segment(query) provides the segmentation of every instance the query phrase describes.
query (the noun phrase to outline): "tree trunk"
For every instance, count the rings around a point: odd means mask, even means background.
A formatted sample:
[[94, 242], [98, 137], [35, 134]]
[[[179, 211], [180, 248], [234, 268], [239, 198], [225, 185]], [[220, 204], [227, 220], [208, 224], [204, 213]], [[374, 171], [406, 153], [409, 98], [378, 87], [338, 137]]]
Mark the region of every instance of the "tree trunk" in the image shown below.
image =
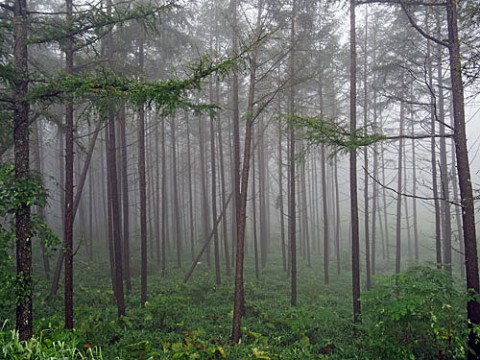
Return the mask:
[[[32, 151], [33, 151], [33, 164], [36, 171], [40, 174], [44, 174], [43, 163], [43, 154], [42, 149], [43, 135], [43, 131], [41, 127], [41, 122], [37, 121], [34, 126], [34, 143]], [[45, 245], [43, 241], [41, 241], [42, 256], [45, 278], [48, 282], [50, 279], [50, 263], [49, 259]], [[38, 207], [38, 214], [42, 219], [46, 220], [46, 215], [44, 207]]]
[[[402, 243], [401, 238], [402, 234], [401, 230], [402, 222], [401, 223], [402, 215], [402, 202], [403, 180], [403, 150], [404, 142], [402, 138], [404, 131], [404, 120], [405, 106], [403, 101], [401, 101], [400, 106], [400, 116], [399, 133], [400, 137], [399, 142], [398, 158], [397, 167], [397, 188], [396, 211], [396, 246], [395, 269], [395, 273], [399, 274], [401, 270], [402, 248]], [[404, 86], [403, 81], [403, 74], [402, 77], [402, 87]]]
[[172, 182], [173, 190], [173, 204], [174, 228], [176, 251], [176, 259], [177, 267], [181, 267], [182, 244], [183, 242], [183, 231], [181, 227], [181, 219], [179, 199], [178, 188], [179, 186], [177, 170], [177, 160], [176, 139], [176, 135], [175, 114], [171, 118], [171, 129], [172, 157], [172, 174], [173, 184]]
[[428, 77], [428, 83], [431, 93], [430, 119], [431, 127], [431, 135], [432, 135], [430, 147], [431, 156], [432, 178], [432, 182], [435, 219], [435, 237], [436, 259], [437, 268], [441, 268], [442, 260], [442, 251], [441, 230], [440, 207], [438, 197], [437, 163], [436, 144], [436, 137], [435, 139], [436, 129], [437, 105], [436, 100], [436, 96], [433, 89], [433, 67], [431, 53], [431, 44], [429, 40], [427, 43], [427, 55]]
[[[350, 194], [351, 216], [351, 230], [352, 252], [352, 286], [353, 308], [353, 319], [355, 323], [359, 323], [361, 319], [360, 288], [360, 263], [359, 232], [358, 206], [357, 193], [357, 168], [356, 149], [350, 149]], [[356, 132], [356, 82], [356, 38], [355, 5], [355, 0], [350, 0], [350, 90], [350, 133], [353, 134]]]
[[[288, 220], [288, 234], [290, 253], [290, 278], [291, 286], [290, 303], [293, 307], [297, 305], [297, 270], [296, 239], [296, 191], [295, 187], [296, 183], [295, 174], [295, 128], [293, 122], [289, 122], [289, 187]], [[295, 41], [295, 19], [296, 15], [295, 8], [295, 3], [293, 3], [291, 18], [290, 41], [290, 54], [288, 70], [290, 84], [289, 85], [288, 114], [292, 117], [295, 113], [295, 49], [294, 45]]]
[[[252, 135], [254, 115], [253, 113], [254, 109], [255, 89], [257, 65], [256, 61], [258, 48], [258, 44], [255, 44], [252, 50], [251, 57], [250, 83], [249, 86], [245, 131], [243, 163], [241, 175], [240, 194], [237, 218], [237, 233], [235, 267], [235, 277], [234, 302], [232, 332], [232, 341], [238, 343], [241, 336], [241, 321], [244, 311], [244, 282], [243, 278], [244, 264], [246, 217], [248, 188], [252, 147]], [[260, 39], [261, 30], [260, 25], [261, 14], [263, 7], [263, 0], [259, 0], [259, 4], [257, 16], [256, 36], [257, 40]], [[234, 9], [236, 12], [236, 1], [233, 0]]]
[[[13, 133], [14, 149], [15, 177], [17, 181], [23, 181], [28, 178], [30, 169], [29, 160], [29, 103], [27, 99], [28, 81], [27, 16], [27, 0], [15, 0], [14, 5], [13, 32], [14, 36], [14, 67], [16, 74], [14, 96], [14, 129]], [[19, 333], [20, 340], [27, 340], [31, 338], [33, 329], [32, 308], [32, 281], [31, 277], [32, 267], [31, 226], [31, 213], [30, 206], [23, 201], [15, 211], [15, 221], [17, 284], [16, 328]]]
[[128, 168], [127, 163], [128, 163], [126, 131], [126, 113], [125, 104], [121, 105], [119, 122], [120, 124], [120, 162], [122, 205], [123, 229], [122, 240], [123, 238], [123, 266], [125, 283], [127, 292], [130, 293], [132, 289], [130, 263], [130, 259], [129, 220], [129, 200], [128, 177]]
[[110, 206], [112, 213], [113, 248], [114, 263], [115, 285], [114, 289], [117, 306], [117, 312], [119, 318], [125, 315], [125, 307], [123, 283], [123, 262], [120, 218], [119, 214], [120, 208], [118, 192], [117, 171], [115, 125], [115, 120], [112, 113], [107, 127], [108, 133], [107, 145], [108, 143], [107, 156], [108, 189], [110, 196]]
[[454, 123], [454, 137], [461, 202], [463, 210], [462, 215], [465, 250], [465, 259], [467, 288], [472, 297], [468, 302], [467, 309], [467, 317], [469, 321], [469, 334], [468, 345], [470, 349], [468, 359], [477, 359], [480, 355], [480, 339], [474, 329], [480, 322], [480, 303], [473, 299], [473, 296], [477, 296], [480, 290], [478, 268], [478, 261], [476, 237], [475, 220], [475, 212], [468, 154], [465, 119], [464, 100], [464, 92], [462, 78], [462, 70], [460, 52], [460, 43], [458, 35], [457, 14], [457, 2], [453, 0], [447, 0], [447, 11], [449, 42], [449, 57], [452, 88]]
[[[146, 195], [147, 191], [146, 179], [145, 138], [145, 110], [143, 106], [140, 106], [138, 110], [137, 123], [138, 153], [138, 174], [140, 203], [140, 235], [141, 257], [141, 296], [140, 303], [141, 307], [144, 307], [147, 300], [148, 274], [147, 271], [148, 266], [147, 245], [147, 199]], [[139, 65], [142, 78], [143, 78], [144, 58], [144, 40], [142, 35], [139, 44]], [[159, 219], [154, 220], [159, 221]]]
[[[212, 212], [212, 217], [214, 220], [217, 219], [217, 191], [216, 164], [215, 133], [214, 128], [215, 117], [212, 115], [210, 118], [210, 149], [211, 171], [211, 190]], [[218, 233], [216, 225], [213, 230], [214, 246], [214, 255], [215, 277], [216, 285], [221, 285], [221, 268], [220, 259], [219, 238]], [[214, 96], [212, 80], [210, 78], [209, 89], [210, 99], [210, 103], [214, 103]]]

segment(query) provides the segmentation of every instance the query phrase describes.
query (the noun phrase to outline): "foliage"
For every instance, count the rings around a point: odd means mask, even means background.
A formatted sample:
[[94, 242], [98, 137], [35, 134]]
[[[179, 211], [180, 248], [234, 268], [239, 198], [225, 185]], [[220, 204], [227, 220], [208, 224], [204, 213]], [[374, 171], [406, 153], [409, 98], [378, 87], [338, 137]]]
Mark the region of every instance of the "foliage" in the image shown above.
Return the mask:
[[184, 80], [147, 81], [143, 81], [130, 77], [119, 75], [109, 69], [101, 68], [92, 73], [86, 73], [75, 75], [61, 74], [54, 80], [49, 83], [36, 86], [31, 89], [29, 97], [32, 102], [57, 101], [63, 102], [68, 100], [79, 101], [84, 101], [88, 99], [103, 113], [118, 101], [128, 101], [135, 106], [150, 106], [155, 105], [158, 111], [164, 115], [169, 115], [179, 108], [188, 108], [198, 113], [206, 111], [214, 111], [218, 108], [214, 105], [197, 103], [191, 98], [189, 91], [200, 89], [201, 82], [205, 77], [215, 74], [223, 76], [233, 64], [233, 60], [229, 59], [216, 62], [207, 56], [198, 59], [196, 64], [190, 66], [190, 75]]
[[[22, 286], [22, 277], [15, 278], [13, 270], [13, 260], [11, 253], [15, 238], [15, 213], [23, 211], [23, 206], [38, 206], [42, 207], [46, 205], [48, 194], [42, 183], [40, 175], [32, 171], [27, 178], [20, 179], [16, 179], [14, 165], [10, 164], [4, 164], [0, 166], [0, 280], [2, 284], [0, 288], [0, 302], [7, 308], [11, 305], [13, 300], [11, 295], [15, 282], [18, 286]], [[46, 247], [52, 246], [58, 243], [58, 239], [54, 233], [47, 225], [44, 219], [36, 214], [32, 214], [31, 218], [32, 234], [41, 240]]]
[[[319, 117], [310, 117], [292, 116], [288, 119], [293, 122], [296, 126], [303, 129], [304, 131], [303, 137], [312, 145], [321, 144], [331, 145], [341, 149], [350, 150], [371, 145], [381, 140], [386, 139], [384, 135], [376, 133], [369, 135], [365, 135], [366, 131], [362, 128], [358, 129], [353, 133], [346, 129], [345, 125], [331, 119], [327, 119]], [[372, 124], [369, 128], [375, 129]]]
[[370, 345], [379, 358], [412, 359], [429, 359], [435, 357], [439, 359], [463, 359], [465, 355], [464, 343], [465, 333], [465, 315], [461, 310], [462, 296], [455, 288], [452, 278], [445, 271], [423, 266], [413, 268], [405, 273], [389, 277], [378, 279], [378, 283], [375, 288], [365, 294], [362, 299], [364, 319]]
[[[463, 345], [465, 318], [463, 307], [465, 297], [456, 290], [450, 277], [442, 271], [421, 266], [394, 277], [377, 278], [376, 287], [365, 294], [363, 300], [364, 326], [354, 327], [351, 321], [350, 279], [348, 271], [340, 275], [332, 275], [331, 283], [327, 286], [321, 284], [318, 279], [321, 263], [308, 268], [305, 264], [299, 263], [299, 306], [291, 307], [289, 303], [289, 283], [281, 269], [281, 263], [267, 264], [258, 281], [247, 274], [253, 274], [253, 264], [247, 259], [245, 291], [246, 301], [241, 343], [237, 345], [230, 342], [233, 284], [227, 276], [223, 285], [216, 285], [214, 277], [207, 269], [195, 273], [192, 283], [182, 284], [182, 271], [173, 271], [163, 278], [151, 276], [148, 303], [140, 309], [139, 278], [133, 278], [133, 292], [127, 296], [127, 315], [118, 321], [113, 293], [110, 288], [107, 268], [99, 262], [78, 272], [76, 287], [75, 331], [70, 332], [63, 329], [62, 299], [46, 297], [49, 287], [47, 283], [40, 282], [36, 287], [34, 303], [36, 307], [35, 337], [28, 343], [19, 344], [8, 327], [12, 322], [7, 323], [1, 333], [2, 349], [29, 346], [39, 359], [71, 359], [68, 354], [75, 354], [76, 359], [265, 359], [279, 360], [338, 359], [455, 359], [464, 357]], [[6, 359], [23, 359], [20, 351]], [[53, 355], [53, 348], [63, 351]], [[410, 342], [404, 342], [406, 333]]]
[[52, 340], [48, 337], [44, 336], [43, 331], [38, 337], [34, 337], [27, 341], [20, 341], [17, 330], [5, 330], [5, 322], [0, 330], [0, 355], [2, 359], [9, 360], [26, 360], [30, 359], [39, 360], [68, 359], [80, 359], [102, 360], [103, 356], [99, 348], [92, 347], [85, 343], [81, 350], [78, 346], [78, 338], [75, 332], [71, 333], [64, 333], [61, 339]]

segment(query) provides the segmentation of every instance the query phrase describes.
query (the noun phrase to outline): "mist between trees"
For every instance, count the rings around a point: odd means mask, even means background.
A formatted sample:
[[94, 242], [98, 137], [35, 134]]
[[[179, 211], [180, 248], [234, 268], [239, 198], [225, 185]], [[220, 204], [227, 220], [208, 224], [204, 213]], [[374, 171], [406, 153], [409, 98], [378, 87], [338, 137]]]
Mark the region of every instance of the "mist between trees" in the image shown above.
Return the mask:
[[[375, 287], [375, 275], [401, 274], [413, 265], [429, 263], [462, 283], [472, 297], [465, 300], [465, 356], [475, 359], [480, 353], [476, 329], [480, 320], [478, 266], [475, 221], [475, 202], [478, 196], [478, 99], [480, 8], [476, 1], [396, 0], [374, 1], [171, 1], [163, 3], [101, 1], [96, 3], [72, 1], [31, 2], [12, 0], [0, 5], [0, 217], [0, 274], [5, 285], [0, 291], [0, 299], [11, 312], [16, 308], [16, 328], [22, 341], [31, 338], [35, 330], [33, 306], [36, 283], [46, 281], [50, 298], [64, 297], [65, 328], [73, 330], [77, 271], [93, 264], [108, 273], [119, 319], [129, 315], [128, 299], [139, 293], [138, 308], [148, 305], [151, 282], [181, 273], [185, 283], [194, 281], [198, 266], [214, 275], [216, 285], [232, 284], [232, 341], [237, 344], [245, 335], [241, 324], [246, 312], [245, 279], [261, 279], [271, 264], [279, 265], [289, 286], [290, 306], [298, 306], [297, 266], [318, 267], [318, 281], [330, 286], [344, 273], [351, 273], [352, 323], [362, 323], [361, 292]], [[252, 273], [243, 271], [245, 261], [253, 263]]]

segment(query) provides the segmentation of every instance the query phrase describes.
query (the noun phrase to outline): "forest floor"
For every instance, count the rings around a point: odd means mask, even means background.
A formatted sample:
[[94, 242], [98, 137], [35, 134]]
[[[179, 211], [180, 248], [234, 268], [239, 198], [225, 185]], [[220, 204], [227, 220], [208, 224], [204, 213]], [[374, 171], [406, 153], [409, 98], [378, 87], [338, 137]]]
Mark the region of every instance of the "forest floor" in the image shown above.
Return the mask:
[[[204, 263], [200, 263], [188, 284], [183, 283], [184, 269], [172, 268], [166, 276], [149, 275], [148, 302], [144, 309], [140, 307], [140, 288], [138, 272], [133, 278], [133, 290], [126, 297], [127, 315], [119, 320], [117, 316], [108, 268], [103, 264], [92, 266], [77, 260], [76, 268], [75, 307], [75, 330], [71, 332], [63, 331], [63, 301], [60, 294], [54, 298], [48, 297], [49, 283], [39, 280], [35, 287], [34, 308], [35, 338], [27, 344], [18, 342], [12, 329], [15, 322], [14, 311], [0, 310], [0, 320], [4, 324], [0, 331], [1, 358], [10, 359], [400, 359], [464, 359], [465, 317], [463, 309], [464, 297], [445, 272], [427, 267], [416, 268], [396, 279], [389, 277], [376, 279], [377, 287], [363, 298], [364, 324], [359, 326], [352, 325], [352, 309], [350, 272], [344, 269], [340, 275], [332, 271], [329, 285], [325, 285], [320, 265], [312, 267], [300, 264], [298, 271], [298, 306], [290, 307], [290, 285], [281, 265], [270, 260], [256, 280], [253, 264], [248, 263], [245, 275], [245, 313], [240, 344], [232, 344], [230, 340], [233, 312], [233, 277], [224, 275], [222, 284], [216, 286], [213, 271]], [[151, 273], [158, 273], [158, 269], [151, 267]]]

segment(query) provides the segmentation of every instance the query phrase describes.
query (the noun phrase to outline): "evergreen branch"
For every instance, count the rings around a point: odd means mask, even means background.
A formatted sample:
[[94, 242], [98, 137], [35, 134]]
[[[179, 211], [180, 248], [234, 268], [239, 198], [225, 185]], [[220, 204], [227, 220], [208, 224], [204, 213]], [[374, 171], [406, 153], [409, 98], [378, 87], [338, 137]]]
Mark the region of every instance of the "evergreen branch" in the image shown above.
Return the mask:
[[172, 0], [163, 5], [147, 4], [136, 3], [134, 7], [123, 8], [117, 5], [112, 15], [109, 15], [100, 8], [87, 12], [78, 14], [73, 17], [71, 27], [68, 27], [65, 20], [56, 18], [47, 20], [43, 19], [32, 19], [31, 23], [42, 29], [33, 29], [29, 32], [36, 35], [29, 38], [29, 43], [33, 44], [37, 44], [53, 42], [62, 42], [69, 36], [80, 37], [95, 29], [96, 34], [95, 39], [97, 40], [110, 31], [113, 26], [120, 25], [133, 20], [149, 21], [150, 25], [154, 23], [158, 15], [172, 8], [177, 7], [176, 1]]
[[357, 129], [353, 134], [340, 124], [330, 119], [310, 117], [291, 116], [289, 120], [294, 122], [298, 126], [305, 128], [306, 132], [304, 138], [312, 144], [322, 144], [331, 145], [350, 150], [365, 146], [368, 146], [382, 140], [386, 139], [385, 135], [380, 134], [364, 135], [367, 132], [363, 129]]
[[202, 79], [213, 74], [224, 75], [233, 65], [235, 60], [229, 59], [216, 63], [204, 56], [198, 63], [190, 67], [192, 73], [189, 78], [182, 80], [168, 80], [155, 82], [138, 80], [133, 78], [118, 75], [107, 69], [100, 69], [94, 73], [87, 73], [75, 75], [63, 74], [55, 81], [34, 87], [29, 92], [30, 101], [80, 101], [91, 100], [100, 108], [105, 107], [105, 102], [122, 99], [128, 101], [136, 106], [155, 104], [165, 114], [169, 114], [179, 107], [189, 108], [197, 112], [214, 111], [217, 107], [213, 105], [195, 103], [188, 96], [188, 91], [200, 89]]

